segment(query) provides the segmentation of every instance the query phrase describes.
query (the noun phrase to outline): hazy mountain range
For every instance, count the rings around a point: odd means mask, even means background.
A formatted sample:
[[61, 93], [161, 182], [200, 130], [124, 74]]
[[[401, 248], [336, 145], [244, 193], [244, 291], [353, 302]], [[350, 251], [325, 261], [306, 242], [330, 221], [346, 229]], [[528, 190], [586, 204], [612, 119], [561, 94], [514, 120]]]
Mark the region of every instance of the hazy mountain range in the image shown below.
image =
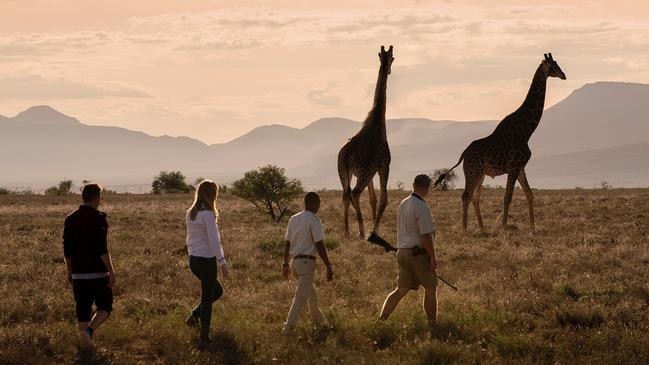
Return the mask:
[[[211, 177], [225, 184], [240, 177], [243, 172], [270, 163], [285, 167], [290, 175], [299, 178], [309, 187], [339, 188], [336, 166], [336, 156], [339, 149], [360, 127], [360, 122], [339, 118], [322, 118], [301, 129], [278, 125], [261, 126], [227, 143], [208, 145], [188, 137], [151, 136], [144, 133], [116, 127], [86, 125], [47, 106], [34, 106], [10, 118], [0, 116], [0, 186], [41, 188], [69, 177], [77, 183], [83, 179], [97, 181], [118, 189], [147, 190], [153, 176], [162, 170], [181, 170], [191, 181], [198, 176]], [[649, 187], [649, 84], [598, 82], [586, 85], [572, 92], [567, 98], [546, 110], [542, 120], [530, 143], [533, 155], [527, 169], [528, 178], [533, 187], [553, 188], [582, 186], [591, 188], [604, 180], [616, 187]], [[387, 120], [388, 137], [392, 154], [390, 185], [395, 186], [398, 181], [409, 182], [415, 174], [453, 165], [470, 141], [490, 134], [498, 121], [483, 121], [463, 122], [408, 118]], [[485, 184], [504, 185], [503, 178], [494, 180], [486, 179]], [[460, 188], [463, 174], [459, 166]], [[512, 105], [512, 112], [519, 105]]]

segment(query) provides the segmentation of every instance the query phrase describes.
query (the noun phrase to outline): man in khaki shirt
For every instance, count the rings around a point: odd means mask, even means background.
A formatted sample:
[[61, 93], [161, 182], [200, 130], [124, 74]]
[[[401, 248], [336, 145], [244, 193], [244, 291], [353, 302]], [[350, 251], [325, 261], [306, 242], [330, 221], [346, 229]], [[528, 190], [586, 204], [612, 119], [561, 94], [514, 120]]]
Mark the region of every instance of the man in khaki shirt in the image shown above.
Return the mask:
[[437, 281], [436, 271], [437, 263], [433, 244], [435, 232], [435, 227], [430, 209], [424, 200], [430, 191], [431, 177], [422, 174], [415, 177], [413, 184], [413, 193], [401, 202], [398, 209], [397, 235], [398, 245], [397, 258], [399, 269], [397, 288], [389, 294], [384, 303], [379, 319], [386, 320], [394, 310], [403, 297], [411, 290], [417, 290], [420, 285], [425, 288], [424, 307], [431, 329], [435, 324], [437, 315], [437, 295], [436, 291]]
[[[315, 275], [316, 251], [327, 268], [327, 280], [332, 281], [333, 273], [328, 257], [326, 248], [323, 243], [324, 237], [322, 223], [317, 215], [320, 205], [320, 199], [317, 193], [310, 192], [305, 195], [304, 201], [305, 207], [303, 211], [292, 216], [289, 221], [285, 237], [286, 242], [284, 260], [282, 272], [284, 276], [288, 278], [291, 271], [298, 281], [294, 299], [290, 309], [282, 333], [290, 333], [294, 329], [303, 308], [308, 301], [311, 317], [317, 326], [326, 325], [326, 320], [319, 307], [319, 300], [314, 283]], [[288, 257], [292, 257], [290, 265]]]

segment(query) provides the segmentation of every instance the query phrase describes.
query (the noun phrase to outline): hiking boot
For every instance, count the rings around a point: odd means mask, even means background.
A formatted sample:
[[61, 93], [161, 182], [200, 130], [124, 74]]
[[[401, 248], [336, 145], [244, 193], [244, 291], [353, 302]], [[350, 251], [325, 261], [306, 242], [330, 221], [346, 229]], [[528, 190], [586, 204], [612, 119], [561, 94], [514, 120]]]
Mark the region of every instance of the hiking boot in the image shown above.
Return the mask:
[[80, 337], [81, 347], [86, 350], [94, 350], [95, 348], [95, 344], [91, 334], [90, 335], [90, 330], [86, 329], [84, 330], [79, 332]]

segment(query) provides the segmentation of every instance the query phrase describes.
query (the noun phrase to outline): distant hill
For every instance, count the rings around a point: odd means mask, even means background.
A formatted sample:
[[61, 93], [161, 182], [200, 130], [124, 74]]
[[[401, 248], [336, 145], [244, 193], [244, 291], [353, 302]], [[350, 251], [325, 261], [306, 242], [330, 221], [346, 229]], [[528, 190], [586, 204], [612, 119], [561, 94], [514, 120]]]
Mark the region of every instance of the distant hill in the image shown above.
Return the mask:
[[598, 82], [586, 85], [574, 91], [565, 99], [548, 109], [544, 114], [541, 124], [533, 136], [530, 142], [534, 153], [541, 155], [593, 150], [644, 142], [649, 141], [649, 84], [610, 82]]
[[[243, 172], [270, 163], [285, 167], [291, 175], [300, 178], [309, 187], [339, 188], [336, 166], [337, 150], [362, 126], [359, 122], [341, 118], [322, 118], [301, 129], [279, 125], [261, 126], [227, 143], [208, 145], [191, 138], [162, 136], [156, 137], [122, 128], [86, 125], [47, 106], [34, 106], [10, 118], [0, 116], [0, 186], [25, 186], [40, 187], [53, 184], [64, 178], [97, 180], [109, 185], [141, 184], [146, 190], [153, 176], [162, 170], [181, 170], [192, 180], [198, 176], [212, 177], [226, 184], [241, 176]], [[583, 86], [557, 104], [547, 109], [537, 130], [530, 141], [533, 155], [528, 167], [528, 177], [533, 187], [591, 187], [605, 180], [614, 186], [649, 186], [649, 96], [649, 85], [613, 82], [599, 82]], [[486, 136], [494, 129], [498, 121], [475, 121], [471, 122], [435, 121], [423, 118], [403, 118], [387, 120], [388, 137], [393, 158], [391, 167], [390, 184], [394, 186], [397, 181], [409, 181], [414, 174], [454, 165], [463, 150], [472, 140]], [[503, 184], [486, 179], [485, 184]], [[521, 102], [526, 91], [521, 90]]]
[[47, 106], [36, 106], [0, 123], [0, 165], [2, 169], [0, 184], [41, 186], [48, 183], [52, 184], [64, 178], [80, 179], [94, 179], [116, 184], [145, 183], [151, 180], [152, 172], [164, 169], [192, 169], [205, 163], [199, 162], [194, 157], [212, 153], [210, 147], [203, 143], [193, 139], [182, 137], [153, 137], [143, 133], [115, 127], [88, 126]]

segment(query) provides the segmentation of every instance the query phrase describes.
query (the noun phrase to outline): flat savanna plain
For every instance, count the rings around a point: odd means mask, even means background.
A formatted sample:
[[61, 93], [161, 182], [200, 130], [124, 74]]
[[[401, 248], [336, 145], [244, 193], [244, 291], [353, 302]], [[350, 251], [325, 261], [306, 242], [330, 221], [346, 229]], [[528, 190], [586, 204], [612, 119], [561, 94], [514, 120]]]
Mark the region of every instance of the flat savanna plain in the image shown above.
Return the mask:
[[[333, 282], [325, 282], [322, 263], [318, 264], [318, 284], [321, 306], [333, 325], [331, 332], [312, 331], [306, 313], [294, 338], [279, 334], [295, 289], [295, 281], [280, 276], [285, 222], [274, 224], [244, 201], [225, 193], [220, 200], [220, 230], [231, 268], [231, 278], [223, 281], [226, 293], [213, 309], [213, 345], [204, 351], [196, 349], [196, 330], [186, 327], [183, 320], [199, 298], [199, 283], [189, 271], [185, 243], [184, 211], [191, 203], [191, 195], [106, 195], [101, 209], [107, 212], [110, 226], [109, 246], [117, 272], [114, 315], [95, 335], [99, 347], [94, 363], [105, 364], [291, 363], [414, 364], [480, 363], [649, 364], [649, 190], [536, 190], [537, 233], [529, 234], [526, 201], [519, 188], [515, 193], [508, 232], [498, 230], [503, 189], [483, 189], [482, 208], [488, 233], [479, 235], [471, 206], [468, 234], [462, 235], [460, 191], [435, 192], [428, 198], [438, 227], [436, 243], [440, 273], [460, 287], [457, 293], [439, 284], [439, 325], [430, 338], [421, 304], [423, 290], [410, 293], [387, 323], [374, 324], [386, 294], [395, 286], [397, 270], [394, 255], [359, 239], [343, 239], [340, 191], [323, 191], [322, 218], [335, 274]], [[77, 355], [75, 318], [71, 291], [66, 279], [61, 240], [63, 219], [78, 206], [79, 196], [57, 197], [0, 195], [0, 364], [40, 364], [85, 362]], [[390, 191], [390, 202], [383, 220], [382, 235], [394, 243], [396, 206], [409, 192]], [[364, 199], [365, 217], [369, 217], [366, 193]]]

